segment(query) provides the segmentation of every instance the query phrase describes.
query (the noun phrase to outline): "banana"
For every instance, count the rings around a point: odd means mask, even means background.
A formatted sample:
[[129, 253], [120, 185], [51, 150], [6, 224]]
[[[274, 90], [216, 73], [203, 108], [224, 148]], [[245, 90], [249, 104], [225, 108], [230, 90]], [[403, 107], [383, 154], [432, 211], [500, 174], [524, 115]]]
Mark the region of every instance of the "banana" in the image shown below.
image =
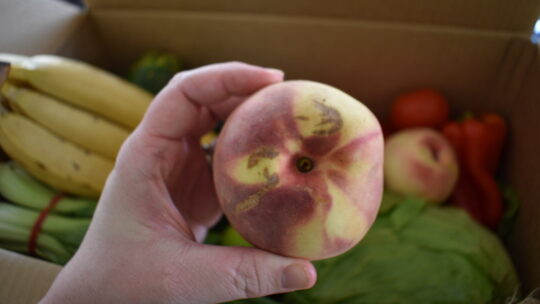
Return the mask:
[[13, 66], [18, 66], [16, 67], [22, 68], [25, 63], [26, 62], [30, 60], [30, 57], [22, 55], [14, 54], [0, 53], [0, 61], [9, 63]]
[[8, 79], [24, 82], [46, 93], [77, 106], [107, 118], [131, 129], [135, 128], [141, 120], [153, 97], [151, 94], [120, 78], [106, 71], [82, 62], [62, 57], [47, 55], [37, 55], [12, 65]]
[[0, 144], [5, 152], [38, 179], [51, 186], [63, 191], [80, 196], [96, 198], [100, 195], [108, 175], [113, 167], [113, 162], [103, 157], [90, 152], [60, 138], [29, 119], [17, 113], [4, 113], [0, 118]]
[[129, 135], [129, 131], [126, 129], [101, 117], [59, 101], [42, 93], [5, 82], [1, 88], [1, 93], [9, 102], [11, 108], [25, 116], [30, 118], [59, 136], [88, 150], [114, 160], [122, 144]]
[[[16, 204], [37, 210], [42, 210], [46, 208], [52, 199], [59, 193], [43, 183], [37, 180], [25, 170], [15, 161], [9, 161], [0, 164], [0, 193], [3, 197]], [[54, 213], [69, 215], [91, 217], [95, 209], [97, 202], [95, 199], [91, 199], [67, 196], [64, 196], [56, 205], [52, 211]]]

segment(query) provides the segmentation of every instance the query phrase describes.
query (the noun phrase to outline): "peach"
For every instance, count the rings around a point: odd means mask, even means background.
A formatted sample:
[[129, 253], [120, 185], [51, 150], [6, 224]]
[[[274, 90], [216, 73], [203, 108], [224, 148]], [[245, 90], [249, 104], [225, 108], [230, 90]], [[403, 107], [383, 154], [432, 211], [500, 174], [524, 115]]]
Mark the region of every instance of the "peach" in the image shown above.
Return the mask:
[[437, 131], [427, 128], [416, 128], [399, 131], [386, 140], [385, 154], [384, 177], [388, 189], [399, 194], [420, 197], [431, 203], [440, 203], [447, 199], [454, 187], [458, 177], [458, 163], [452, 148], [446, 139]]
[[375, 219], [381, 200], [383, 184], [383, 155], [384, 143], [379, 122], [367, 107], [347, 94], [331, 86], [311, 81], [297, 80], [273, 84], [257, 92], [236, 109], [227, 120], [218, 138], [213, 161], [215, 186], [222, 209], [230, 223], [244, 238], [257, 247], [281, 255], [316, 260], [332, 257], [347, 251], [361, 240]]

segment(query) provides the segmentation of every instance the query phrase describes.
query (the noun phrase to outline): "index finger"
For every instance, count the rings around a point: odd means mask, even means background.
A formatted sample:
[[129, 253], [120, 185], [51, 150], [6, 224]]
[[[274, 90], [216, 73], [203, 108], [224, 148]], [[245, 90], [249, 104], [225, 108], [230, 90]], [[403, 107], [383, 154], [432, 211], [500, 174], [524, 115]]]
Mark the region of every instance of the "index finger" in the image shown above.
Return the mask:
[[170, 139], [179, 139], [196, 129], [198, 125], [214, 123], [216, 118], [224, 119], [233, 110], [236, 104], [231, 105], [230, 101], [237, 103], [267, 85], [283, 80], [283, 72], [273, 69], [269, 69], [238, 62], [231, 62], [209, 65], [204, 67], [180, 73], [158, 94], [147, 111], [140, 127], [144, 129], [149, 136]]

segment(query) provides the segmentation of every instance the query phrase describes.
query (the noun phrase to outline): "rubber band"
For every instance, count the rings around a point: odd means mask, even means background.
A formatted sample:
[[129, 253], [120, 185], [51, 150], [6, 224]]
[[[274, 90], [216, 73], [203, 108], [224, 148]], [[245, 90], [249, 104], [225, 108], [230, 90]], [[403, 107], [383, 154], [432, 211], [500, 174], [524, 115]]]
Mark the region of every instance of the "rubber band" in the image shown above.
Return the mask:
[[36, 220], [32, 228], [28, 243], [28, 253], [32, 256], [37, 257], [36, 249], [37, 241], [42, 226], [45, 219], [50, 212], [56, 205], [64, 196], [64, 194], [56, 194], [50, 201], [46, 208], [41, 211]]

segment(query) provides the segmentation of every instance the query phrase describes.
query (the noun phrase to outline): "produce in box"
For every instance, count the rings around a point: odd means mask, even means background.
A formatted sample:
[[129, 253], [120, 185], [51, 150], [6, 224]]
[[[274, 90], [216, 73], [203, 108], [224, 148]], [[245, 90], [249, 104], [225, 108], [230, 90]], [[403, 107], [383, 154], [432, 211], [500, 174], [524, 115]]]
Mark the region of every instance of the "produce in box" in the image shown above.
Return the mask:
[[411, 128], [399, 131], [387, 138], [385, 146], [385, 162], [384, 166], [385, 184], [390, 190], [403, 195], [410, 195], [422, 198], [431, 203], [442, 203], [448, 198], [453, 190], [457, 180], [459, 168], [457, 159], [452, 147], [445, 137], [434, 129], [426, 128]]
[[101, 192], [107, 177], [113, 167], [116, 156], [122, 143], [141, 120], [153, 96], [130, 83], [108, 72], [79, 61], [51, 55], [39, 55], [28, 57], [10, 54], [0, 54], [0, 83], [2, 96], [6, 99], [10, 109], [2, 111], [0, 118], [0, 144], [9, 157], [17, 161], [36, 178], [49, 185], [67, 193], [87, 197], [97, 198]]
[[[271, 93], [270, 97], [294, 100], [292, 108], [308, 111], [292, 115], [280, 108], [273, 113], [279, 118], [291, 116], [299, 127], [291, 132], [289, 121], [269, 118], [270, 122], [279, 121], [277, 131], [247, 136], [235, 148], [262, 146], [259, 150], [243, 158], [235, 159], [230, 151], [223, 152], [218, 161], [226, 177], [220, 193], [230, 202], [239, 193], [230, 190], [240, 181], [250, 195], [231, 209], [225, 204], [225, 210], [248, 239], [260, 247], [282, 254], [320, 259], [349, 251], [338, 257], [315, 262], [320, 280], [313, 289], [276, 297], [249, 300], [255, 303], [429, 303], [444, 301], [450, 303], [498, 303], [510, 297], [517, 289], [517, 279], [511, 263], [497, 238], [473, 222], [461, 211], [452, 208], [427, 206], [422, 199], [398, 197], [387, 193], [378, 218], [363, 242], [353, 247], [340, 243], [353, 232], [361, 238], [373, 220], [369, 215], [365, 219], [347, 206], [343, 193], [324, 183], [324, 169], [330, 180], [341, 187], [346, 180], [335, 173], [346, 168], [350, 177], [357, 177], [370, 170], [349, 165], [354, 151], [324, 154], [322, 150], [339, 151], [354, 131], [347, 131], [348, 118], [360, 113], [371, 120], [369, 112], [329, 106], [338, 93], [330, 88], [309, 90], [301, 86]], [[16, 113], [3, 113], [0, 120], [1, 144], [6, 151], [48, 184], [82, 195], [97, 196], [102, 186], [84, 188], [101, 179], [91, 175], [86, 185], [77, 177], [72, 185], [71, 175], [57, 176], [31, 166], [25, 159], [38, 159], [26, 150], [35, 146], [10, 135], [42, 137], [50, 144], [61, 147], [60, 152], [53, 151], [52, 155], [64, 155], [69, 160], [85, 149], [87, 155], [113, 162], [120, 146], [140, 119], [149, 99], [115, 77], [82, 63], [53, 56], [29, 57], [3, 54], [0, 58], [11, 62], [13, 70], [7, 82], [6, 64], [0, 66], [1, 92]], [[474, 215], [477, 220], [494, 229], [502, 216], [502, 198], [494, 177], [506, 131], [504, 120], [492, 114], [476, 119], [448, 123], [442, 130], [458, 154], [460, 168], [465, 168], [451, 201]], [[0, 202], [0, 243], [2, 247], [27, 253], [34, 225], [58, 192], [40, 183], [15, 162], [0, 165], [0, 193], [12, 203]], [[35, 240], [33, 253], [61, 265], [71, 258], [85, 233], [95, 206], [95, 200], [64, 196], [50, 211]], [[333, 205], [326, 219], [326, 211], [291, 209], [286, 219], [275, 216], [262, 230], [272, 227], [300, 237], [312, 232], [341, 236], [328, 243], [327, 238], [314, 238], [312, 243], [291, 239], [267, 238], [272, 242], [260, 243], [260, 221], [251, 222], [243, 213], [259, 209], [258, 203], [279, 202], [280, 195], [268, 198], [276, 189], [294, 185], [288, 194], [305, 192], [306, 196], [321, 201], [318, 188], [311, 189], [311, 183], [327, 185]], [[400, 96], [391, 109], [392, 126], [398, 130], [421, 126], [437, 128], [448, 120], [448, 103], [438, 91], [427, 89]], [[458, 171], [456, 160], [448, 157], [448, 146], [433, 145], [429, 140], [414, 141], [412, 137], [392, 147], [392, 136], [387, 143], [387, 161], [396, 155], [399, 165], [411, 164], [399, 159], [406, 149], [423, 146], [429, 161], [442, 164], [440, 170], [450, 174], [439, 187], [420, 182], [428, 193], [412, 189], [411, 183], [403, 193], [416, 195], [433, 202], [442, 203], [453, 188]], [[129, 79], [156, 94], [182, 66], [172, 55], [149, 53], [134, 65]], [[130, 110], [125, 104], [112, 106], [107, 111], [121, 115], [119, 120], [97, 109], [107, 99], [78, 86], [71, 92], [57, 80], [68, 76], [85, 78], [94, 72], [99, 79], [92, 84], [104, 88], [111, 83], [120, 84], [112, 90], [139, 98]], [[248, 246], [235, 229], [229, 226], [220, 238], [223, 244]], [[235, 130], [244, 128], [259, 109], [255, 106], [246, 114], [236, 114], [243, 120]], [[289, 138], [275, 151], [270, 149], [266, 137], [278, 139]], [[414, 171], [395, 170], [402, 173], [401, 182], [415, 182]], [[208, 134], [200, 141], [205, 148], [212, 147], [216, 134]], [[339, 132], [342, 141], [326, 142], [317, 137], [330, 137]], [[366, 199], [372, 211], [377, 211], [377, 197]], [[303, 229], [280, 226], [288, 218]], [[40, 156], [39, 162], [50, 163], [50, 156]], [[81, 157], [75, 164], [93, 164]], [[248, 128], [259, 132], [265, 126], [259, 121], [258, 128]], [[289, 155], [291, 162], [283, 161], [282, 152]], [[82, 97], [83, 103], [74, 102], [73, 97]], [[332, 252], [332, 244], [343, 246]], [[306, 105], [311, 99], [315, 104], [310, 108]], [[300, 190], [303, 181], [310, 181]], [[310, 220], [293, 221], [306, 218], [310, 214]]]
[[[12, 69], [9, 74], [9, 79], [29, 84], [39, 90], [57, 97], [67, 102], [107, 118], [129, 128], [135, 128], [142, 118], [153, 96], [142, 89], [110, 73], [80, 61], [51, 55], [36, 55], [20, 64], [13, 65]], [[0, 60], [9, 59], [0, 54]]]
[[[45, 209], [48, 205], [53, 197], [57, 195], [59, 192], [45, 185], [33, 177], [18, 164], [14, 161], [9, 161], [4, 163], [0, 164], [0, 195], [11, 202], [25, 207], [39, 211]], [[60, 203], [55, 206], [52, 212], [67, 216], [91, 218], [96, 207], [96, 200], [86, 198], [65, 196]]]
[[132, 66], [128, 76], [128, 80], [154, 94], [157, 94], [171, 80], [174, 75], [182, 70], [183, 66], [181, 59], [177, 56], [171, 53], [165, 52], [154, 51], [143, 54]]
[[391, 127], [397, 130], [420, 127], [427, 127], [436, 128], [441, 126], [446, 123], [449, 117], [450, 107], [445, 97], [438, 90], [431, 88], [426, 88], [404, 93], [395, 98], [390, 108], [390, 115]]
[[457, 186], [451, 198], [452, 203], [465, 209], [477, 220], [491, 229], [497, 229], [503, 215], [503, 199], [495, 178], [507, 130], [505, 121], [498, 115], [491, 113], [478, 118], [468, 117], [462, 122], [450, 122], [444, 126], [443, 132], [453, 146], [458, 155], [462, 169]]
[[115, 159], [122, 144], [129, 135], [129, 130], [108, 120], [65, 103], [47, 95], [36, 91], [5, 82], [1, 88], [2, 94], [8, 100], [10, 108], [20, 114], [30, 118], [61, 137], [78, 145], [83, 148], [112, 160]]
[[[0, 195], [10, 202], [0, 201], [0, 247], [6, 249], [36, 256], [58, 264], [65, 264], [74, 254], [81, 242], [89, 226], [97, 202], [91, 199], [79, 198], [62, 195], [58, 192], [46, 186], [34, 178], [14, 161], [0, 164]], [[55, 206], [50, 205], [54, 200]]]
[[113, 161], [87, 151], [57, 136], [33, 121], [17, 113], [3, 113], [0, 117], [0, 144], [5, 152], [13, 159], [17, 160], [21, 165], [36, 177], [52, 186], [67, 192], [87, 197], [98, 197], [113, 166]]

